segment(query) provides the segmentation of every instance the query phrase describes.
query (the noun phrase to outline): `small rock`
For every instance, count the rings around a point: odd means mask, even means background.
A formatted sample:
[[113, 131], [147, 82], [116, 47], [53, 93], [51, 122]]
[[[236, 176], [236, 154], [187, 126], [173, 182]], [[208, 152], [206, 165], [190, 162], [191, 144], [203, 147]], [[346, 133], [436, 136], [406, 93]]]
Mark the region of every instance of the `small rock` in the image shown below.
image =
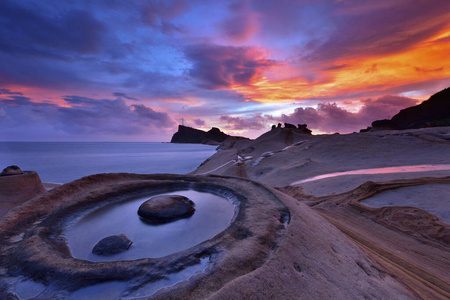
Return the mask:
[[11, 165], [13, 166], [9, 166], [4, 169], [3, 170], [0, 174], [0, 176], [4, 176], [17, 175], [24, 174], [22, 170], [17, 166], [15, 165]]
[[115, 235], [104, 238], [97, 243], [91, 252], [97, 255], [107, 256], [116, 254], [121, 253], [129, 249], [132, 243], [132, 241], [127, 238], [124, 234], [118, 234], [120, 235]]
[[170, 222], [179, 219], [188, 217], [192, 215], [195, 211], [194, 205], [195, 206], [194, 202], [190, 200], [186, 197], [178, 195], [164, 195], [160, 196], [157, 196], [150, 199], [145, 202], [139, 207], [138, 214], [143, 219], [148, 222], [157, 224]]

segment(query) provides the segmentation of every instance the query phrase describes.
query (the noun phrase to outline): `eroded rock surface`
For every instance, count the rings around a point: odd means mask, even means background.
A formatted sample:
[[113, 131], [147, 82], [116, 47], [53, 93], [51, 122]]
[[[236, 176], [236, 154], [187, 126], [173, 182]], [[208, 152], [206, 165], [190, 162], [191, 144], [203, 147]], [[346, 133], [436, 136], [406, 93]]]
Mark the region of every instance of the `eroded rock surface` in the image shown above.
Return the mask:
[[120, 235], [115, 235], [104, 238], [97, 243], [91, 252], [97, 255], [107, 256], [121, 253], [129, 249], [132, 243], [132, 241], [127, 238], [125, 234], [118, 234]]
[[190, 200], [186, 197], [178, 195], [164, 195], [160, 196], [154, 197], [145, 202], [140, 206], [138, 211], [138, 215], [146, 221], [152, 223], [165, 223], [184, 218], [191, 216], [195, 211], [194, 205], [195, 206], [194, 202]]
[[22, 170], [17, 166], [15, 165], [11, 165], [13, 166], [9, 166], [4, 169], [3, 170], [0, 174], [0, 176], [4, 176], [17, 175], [24, 174]]
[[[8, 296], [12, 280], [20, 280], [25, 276], [37, 282], [44, 282], [47, 286], [39, 296], [44, 299], [69, 298], [73, 291], [98, 284], [121, 282], [121, 298], [131, 295], [138, 287], [167, 278], [170, 274], [176, 275], [187, 267], [199, 264], [202, 259], [209, 260], [209, 267], [186, 281], [158, 291], [150, 298], [155, 299], [308, 299], [405, 299], [414, 298], [406, 288], [363, 252], [323, 218], [299, 201], [258, 182], [237, 178], [213, 176], [195, 176], [162, 174], [146, 175], [120, 173], [93, 175], [66, 184], [37, 197], [12, 211], [0, 221], [0, 268], [0, 298]], [[145, 194], [165, 193], [188, 188], [203, 191], [215, 191], [223, 195], [230, 195], [238, 204], [235, 217], [229, 227], [212, 238], [186, 250], [158, 259], [146, 258], [127, 261], [93, 262], [72, 258], [62, 235], [63, 229], [77, 212], [125, 200], [124, 195], [132, 199]]]

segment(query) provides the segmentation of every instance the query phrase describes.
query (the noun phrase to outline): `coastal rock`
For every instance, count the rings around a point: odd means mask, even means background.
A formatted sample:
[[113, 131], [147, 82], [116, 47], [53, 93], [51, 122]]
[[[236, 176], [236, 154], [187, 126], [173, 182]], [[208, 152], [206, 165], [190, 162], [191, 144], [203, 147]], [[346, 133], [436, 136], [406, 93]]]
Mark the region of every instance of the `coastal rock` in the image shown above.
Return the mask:
[[12, 165], [7, 167], [0, 173], [0, 176], [20, 175], [25, 173], [17, 166], [16, 165]]
[[212, 129], [207, 132], [197, 129], [181, 125], [179, 125], [178, 130], [172, 137], [171, 143], [193, 143], [200, 144], [217, 145], [223, 141], [229, 136], [221, 131], [217, 128], [213, 127]]
[[107, 256], [121, 253], [129, 249], [132, 243], [132, 241], [127, 238], [124, 234], [118, 234], [120, 235], [115, 235], [104, 238], [97, 243], [93, 248], [92, 253], [103, 256]]
[[8, 211], [30, 199], [45, 192], [45, 189], [38, 174], [34, 171], [27, 171], [23, 172], [16, 166], [11, 166], [4, 169], [0, 176], [0, 218], [8, 212]]
[[418, 105], [403, 109], [390, 120], [377, 120], [372, 123], [372, 128], [368, 130], [364, 130], [363, 132], [376, 130], [397, 129], [401, 130], [408, 129], [415, 129], [429, 127], [450, 126], [450, 88], [447, 88], [433, 95], [427, 100]]
[[184, 218], [191, 216], [195, 211], [194, 205], [195, 206], [194, 202], [190, 200], [186, 197], [178, 195], [163, 195], [154, 197], [141, 204], [138, 211], [138, 215], [146, 221], [152, 223], [165, 223]]
[[296, 126], [292, 124], [288, 123], [284, 123], [284, 127], [287, 128], [296, 129]]

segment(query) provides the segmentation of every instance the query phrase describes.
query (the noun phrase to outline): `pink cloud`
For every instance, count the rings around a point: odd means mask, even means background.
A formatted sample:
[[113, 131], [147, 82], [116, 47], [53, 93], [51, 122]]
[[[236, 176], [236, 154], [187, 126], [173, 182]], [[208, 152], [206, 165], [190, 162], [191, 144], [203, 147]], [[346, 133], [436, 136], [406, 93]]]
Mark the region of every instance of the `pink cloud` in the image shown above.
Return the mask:
[[405, 97], [388, 95], [375, 99], [366, 99], [361, 101], [363, 105], [361, 109], [355, 113], [350, 112], [340, 107], [335, 103], [320, 103], [317, 108], [307, 107], [309, 108], [296, 108], [292, 114], [283, 114], [280, 119], [281, 121], [295, 124], [306, 123], [310, 129], [316, 129], [325, 132], [337, 132], [346, 133], [360, 130], [367, 127], [375, 120], [390, 118], [402, 109], [406, 107], [412, 106], [417, 104], [417, 100]]
[[222, 22], [222, 31], [225, 35], [227, 37], [234, 41], [241, 42], [245, 42], [257, 32], [259, 28], [258, 19], [258, 14], [254, 12], [249, 9], [248, 1], [242, 1], [234, 3], [229, 6], [230, 16]]
[[231, 117], [231, 116], [222, 115], [220, 118], [221, 121], [224, 121], [229, 125], [224, 128], [231, 130], [258, 130], [262, 129], [266, 127], [267, 120], [266, 118], [261, 116], [262, 115], [255, 115], [250, 118]]

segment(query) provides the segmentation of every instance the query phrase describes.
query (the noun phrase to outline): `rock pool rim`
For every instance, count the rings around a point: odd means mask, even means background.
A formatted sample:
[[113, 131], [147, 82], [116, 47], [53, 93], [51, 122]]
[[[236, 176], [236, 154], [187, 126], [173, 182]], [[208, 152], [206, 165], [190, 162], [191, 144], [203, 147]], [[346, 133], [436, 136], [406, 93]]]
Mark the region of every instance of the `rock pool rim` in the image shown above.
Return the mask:
[[[247, 263], [234, 276], [239, 276], [258, 268], [275, 251], [289, 217], [289, 211], [277, 196], [275, 191], [255, 182], [236, 178], [215, 176], [192, 176], [161, 174], [144, 175], [123, 173], [91, 175], [56, 188], [38, 197], [9, 213], [0, 223], [0, 239], [6, 242], [0, 248], [1, 256], [11, 258], [3, 260], [0, 264], [9, 276], [25, 276], [48, 286], [52, 286], [51, 290], [61, 290], [67, 293], [83, 287], [98, 283], [119, 280], [142, 284], [164, 278], [165, 274], [175, 273], [188, 266], [199, 263], [200, 258], [215, 256], [214, 264], [205, 273], [194, 276], [214, 283], [229, 269], [225, 266], [236, 263], [234, 256]], [[144, 258], [131, 261], [105, 262], [94, 263], [73, 258], [65, 242], [61, 240], [60, 232], [63, 227], [75, 214], [107, 204], [134, 198], [143, 194], [157, 194], [180, 189], [189, 189], [208, 192], [231, 199], [232, 203], [240, 204], [229, 227], [212, 238], [186, 250], [157, 259]], [[244, 240], [260, 250], [238, 256], [239, 244]], [[23, 239], [18, 241], [14, 238], [24, 232]], [[274, 223], [273, 216], [278, 220]]]

